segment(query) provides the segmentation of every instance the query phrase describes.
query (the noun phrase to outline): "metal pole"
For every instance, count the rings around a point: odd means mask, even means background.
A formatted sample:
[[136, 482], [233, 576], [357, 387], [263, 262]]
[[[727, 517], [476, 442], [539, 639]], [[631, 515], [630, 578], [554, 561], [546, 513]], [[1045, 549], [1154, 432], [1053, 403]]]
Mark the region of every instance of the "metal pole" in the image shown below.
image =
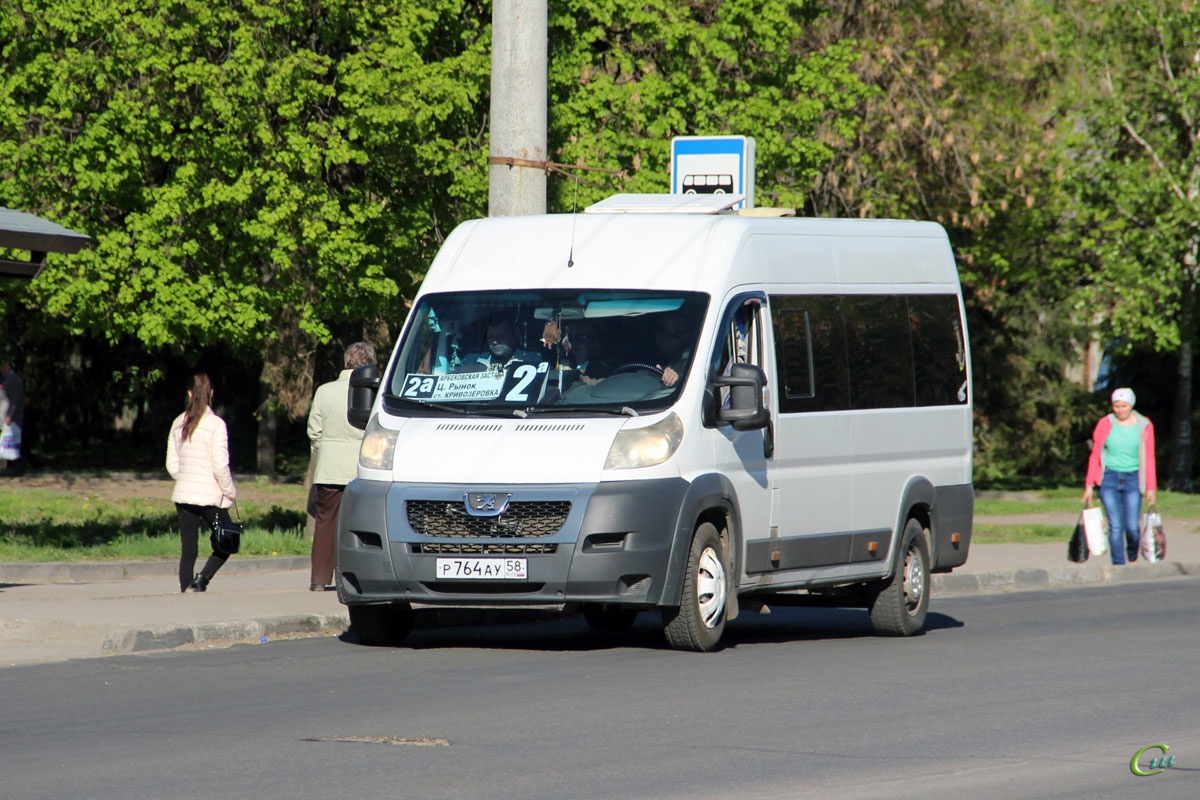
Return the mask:
[[[508, 158], [544, 164], [547, 156], [547, 0], [494, 0], [492, 20], [491, 131], [489, 154], [492, 159]], [[546, 173], [544, 167], [497, 164], [493, 161], [489, 168], [489, 216], [504, 216], [546, 213]]]

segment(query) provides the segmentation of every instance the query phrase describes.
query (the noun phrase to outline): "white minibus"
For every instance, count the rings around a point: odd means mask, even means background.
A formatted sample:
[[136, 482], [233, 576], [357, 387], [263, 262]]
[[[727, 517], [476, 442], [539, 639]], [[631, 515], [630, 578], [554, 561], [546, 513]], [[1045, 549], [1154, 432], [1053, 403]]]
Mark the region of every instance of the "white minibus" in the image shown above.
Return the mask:
[[596, 629], [627, 629], [642, 611], [657, 611], [670, 647], [712, 651], [741, 607], [807, 603], [865, 608], [877, 633], [907, 637], [924, 628], [932, 573], [948, 572], [967, 560], [973, 514], [971, 366], [960, 285], [946, 232], [932, 222], [768, 217], [730, 211], [741, 195], [684, 195], [617, 195], [580, 213], [481, 219], [463, 223], [448, 237], [429, 269], [386, 368], [362, 367], [352, 378], [349, 416], [364, 432], [357, 475], [344, 492], [338, 526], [336, 584], [357, 638], [365, 644], [399, 644], [410, 631], [415, 606], [578, 611]]

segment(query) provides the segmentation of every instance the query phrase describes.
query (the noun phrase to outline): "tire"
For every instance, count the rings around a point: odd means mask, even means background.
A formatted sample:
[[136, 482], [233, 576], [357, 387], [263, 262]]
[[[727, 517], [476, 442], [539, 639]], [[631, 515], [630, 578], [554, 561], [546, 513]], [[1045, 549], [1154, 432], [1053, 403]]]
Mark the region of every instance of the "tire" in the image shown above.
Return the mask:
[[410, 603], [393, 603], [389, 604], [353, 605], [348, 606], [350, 629], [361, 644], [369, 646], [397, 646], [403, 642], [412, 628], [413, 618], [413, 611]]
[[638, 614], [637, 610], [598, 604], [588, 604], [583, 607], [582, 614], [587, 624], [594, 630], [604, 632], [621, 632], [629, 630], [633, 626]]
[[869, 598], [870, 620], [876, 633], [885, 636], [910, 636], [920, 631], [925, 624], [929, 603], [930, 577], [929, 569], [930, 557], [923, 529], [919, 521], [911, 518], [906, 524], [901, 539], [900, 560], [893, 575], [872, 589]]
[[729, 579], [726, 572], [724, 546], [716, 528], [711, 523], [703, 523], [695, 530], [684, 575], [680, 607], [663, 610], [664, 632], [669, 645], [675, 649], [705, 652], [715, 649], [719, 643], [726, 623], [726, 606]]

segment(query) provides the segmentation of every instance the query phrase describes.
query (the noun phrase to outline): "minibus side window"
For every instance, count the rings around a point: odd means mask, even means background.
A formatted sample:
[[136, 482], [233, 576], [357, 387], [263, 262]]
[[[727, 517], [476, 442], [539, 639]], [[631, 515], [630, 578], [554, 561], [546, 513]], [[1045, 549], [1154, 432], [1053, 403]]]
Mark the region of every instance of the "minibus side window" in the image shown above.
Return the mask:
[[912, 295], [845, 295], [771, 296], [778, 373], [782, 386], [780, 409], [783, 413], [956, 405], [967, 404], [966, 351], [958, 297], [952, 294], [916, 294]]
[[912, 347], [909, 332], [909, 322], [905, 297], [888, 295], [852, 295], [843, 297], [842, 305], [845, 325], [850, 377], [850, 406], [855, 409], [912, 407], [915, 399]]
[[807, 310], [797, 308], [777, 309], [774, 313], [777, 346], [781, 363], [778, 371], [783, 383], [784, 399], [812, 400], [815, 396], [812, 361], [811, 325]]
[[779, 399], [781, 413], [842, 410], [849, 407], [849, 381], [840, 297], [815, 295], [810, 296], [773, 296], [771, 300], [777, 367], [784, 388]]
[[957, 297], [950, 295], [913, 295], [908, 298], [917, 393], [916, 406], [953, 405], [967, 403], [966, 386], [966, 357]]

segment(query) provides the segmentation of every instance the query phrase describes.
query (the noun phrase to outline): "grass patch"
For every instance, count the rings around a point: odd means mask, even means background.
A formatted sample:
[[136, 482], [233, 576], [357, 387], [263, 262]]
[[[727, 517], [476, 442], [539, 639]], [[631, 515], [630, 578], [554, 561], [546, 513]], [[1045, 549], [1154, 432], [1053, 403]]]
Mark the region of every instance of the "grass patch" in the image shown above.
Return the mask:
[[978, 524], [973, 527], [971, 540], [973, 544], [1000, 544], [1007, 543], [1030, 544], [1040, 544], [1056, 542], [1067, 542], [1073, 530], [1058, 526], [1038, 525], [1014, 525]]
[[[1030, 514], [1061, 513], [1076, 515], [1082, 510], [1081, 497], [1083, 488], [1066, 487], [1046, 490], [1018, 492], [989, 493], [985, 496], [976, 498], [974, 511], [976, 516], [1014, 516]], [[1160, 490], [1157, 494], [1157, 509], [1166, 518], [1200, 518], [1200, 495]], [[1094, 503], [1099, 506], [1099, 494], [1097, 490]]]
[[[985, 544], [1067, 542], [1082, 509], [1081, 499], [1082, 489], [1069, 487], [1034, 491], [990, 493], [986, 497], [976, 497], [975, 516], [1012, 517], [1004, 523], [974, 523], [971, 541]], [[1163, 516], [1167, 532], [1186, 533], [1200, 531], [1200, 495], [1159, 490], [1157, 494], [1157, 509]], [[1019, 521], [1022, 515], [1062, 514], [1063, 525], [1032, 524]], [[1099, 498], [1096, 492], [1095, 504], [1099, 505]]]
[[[178, 558], [180, 547], [175, 507], [167, 497], [106, 497], [99, 494], [26, 487], [19, 488], [1, 487], [0, 496], [0, 562], [24, 562], [114, 560], [134, 561]], [[245, 524], [240, 556], [308, 556], [311, 546], [305, 538], [305, 495], [301, 486], [256, 486], [256, 501], [238, 501], [238, 509]], [[205, 554], [206, 541], [201, 542], [201, 555]]]
[[1081, 501], [1082, 488], [1060, 488], [1049, 490], [991, 493], [976, 497], [974, 512], [976, 516], [1005, 516], [1044, 513], [1057, 513], [1078, 514], [1082, 507]]

